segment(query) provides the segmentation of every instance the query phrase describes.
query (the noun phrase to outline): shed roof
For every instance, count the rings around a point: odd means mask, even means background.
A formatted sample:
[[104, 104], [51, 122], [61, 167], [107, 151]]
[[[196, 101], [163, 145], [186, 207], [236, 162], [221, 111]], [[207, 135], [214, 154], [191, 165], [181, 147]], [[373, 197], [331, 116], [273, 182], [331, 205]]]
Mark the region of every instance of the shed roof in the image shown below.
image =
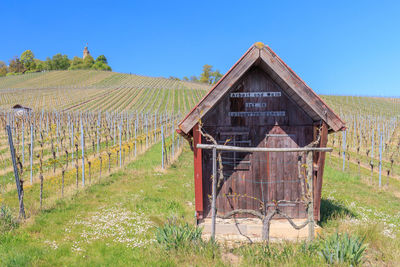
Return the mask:
[[339, 131], [345, 129], [345, 124], [323, 100], [279, 57], [275, 53], [271, 48], [259, 42], [251, 46], [247, 51], [220, 80], [212, 88], [187, 115], [179, 124], [179, 128], [181, 132], [187, 135], [201, 118], [226, 94], [252, 66], [257, 66], [261, 68], [281, 87], [283, 91], [305, 111], [314, 121], [318, 121], [322, 120], [326, 122], [331, 131]]
[[22, 106], [23, 105], [17, 104], [13, 106], [12, 109], [18, 109], [31, 110], [31, 108]]

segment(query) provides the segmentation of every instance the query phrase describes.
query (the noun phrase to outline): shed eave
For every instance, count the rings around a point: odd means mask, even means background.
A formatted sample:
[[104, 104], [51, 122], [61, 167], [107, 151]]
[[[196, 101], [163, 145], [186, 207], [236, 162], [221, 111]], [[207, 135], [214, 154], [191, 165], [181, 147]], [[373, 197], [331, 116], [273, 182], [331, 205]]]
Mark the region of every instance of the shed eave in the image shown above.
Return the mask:
[[345, 124], [340, 118], [294, 71], [267, 46], [257, 43], [252, 46], [246, 52], [219, 81], [217, 84], [213, 86], [210, 90], [186, 116], [178, 125], [183, 134], [188, 135], [193, 128], [204, 116], [229, 90], [254, 64], [258, 65], [266, 71], [281, 87], [289, 95], [293, 98], [314, 121], [321, 120], [325, 121], [330, 129], [335, 132], [340, 131], [345, 128]]
[[[179, 129], [183, 132], [181, 133], [188, 134], [193, 128], [201, 119], [218, 101], [243, 75], [248, 69], [256, 63], [259, 58], [259, 48], [254, 45], [247, 50], [247, 51], [231, 68], [209, 91], [198, 103], [186, 116], [178, 125]], [[208, 100], [208, 103], [205, 102]]]

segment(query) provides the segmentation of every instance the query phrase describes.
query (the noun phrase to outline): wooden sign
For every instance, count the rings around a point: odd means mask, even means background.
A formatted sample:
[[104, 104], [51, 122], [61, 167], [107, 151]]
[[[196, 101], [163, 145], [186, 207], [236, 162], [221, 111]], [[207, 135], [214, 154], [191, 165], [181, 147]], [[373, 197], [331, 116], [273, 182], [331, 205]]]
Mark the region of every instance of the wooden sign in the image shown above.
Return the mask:
[[230, 112], [229, 111], [228, 116], [233, 117], [257, 117], [262, 116], [279, 117], [287, 115], [285, 111], [263, 111], [261, 112]]
[[245, 107], [248, 108], [263, 108], [267, 107], [267, 104], [265, 103], [245, 103]]
[[279, 97], [281, 96], [281, 92], [237, 92], [235, 93], [230, 93], [230, 97], [233, 98], [252, 98], [269, 97]]

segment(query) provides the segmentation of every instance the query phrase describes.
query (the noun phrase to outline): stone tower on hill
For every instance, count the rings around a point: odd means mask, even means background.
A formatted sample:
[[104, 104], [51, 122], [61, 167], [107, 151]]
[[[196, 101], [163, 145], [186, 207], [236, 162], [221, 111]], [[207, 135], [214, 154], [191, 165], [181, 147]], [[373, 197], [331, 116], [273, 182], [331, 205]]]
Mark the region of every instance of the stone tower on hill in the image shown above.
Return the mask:
[[83, 52], [83, 58], [84, 60], [86, 56], [90, 55], [90, 53], [87, 46], [85, 46]]

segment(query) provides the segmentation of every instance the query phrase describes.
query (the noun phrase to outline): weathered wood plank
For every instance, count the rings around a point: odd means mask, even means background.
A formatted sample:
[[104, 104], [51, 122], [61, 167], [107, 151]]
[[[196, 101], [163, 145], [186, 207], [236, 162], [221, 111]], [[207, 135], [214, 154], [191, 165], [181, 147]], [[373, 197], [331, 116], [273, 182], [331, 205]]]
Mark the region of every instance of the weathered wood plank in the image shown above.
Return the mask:
[[[203, 130], [210, 134], [218, 142], [217, 151], [222, 153], [222, 162], [224, 176], [217, 194], [216, 204], [218, 213], [222, 215], [230, 212], [235, 209], [260, 210], [260, 200], [270, 205], [276, 201], [283, 200], [291, 202], [300, 200], [302, 188], [297, 180], [299, 175], [297, 160], [298, 156], [311, 149], [304, 147], [317, 138], [312, 129], [323, 120], [310, 106], [317, 103], [310, 94], [305, 94], [314, 103], [306, 103], [300, 95], [279, 79], [283, 79], [279, 75], [273, 72], [266, 73], [264, 69], [257, 65], [258, 61], [251, 62], [250, 54], [255, 51], [250, 50], [238, 63], [243, 69], [231, 70], [231, 77], [225, 77], [218, 86], [227, 86], [219, 88], [219, 92], [212, 92], [202, 101], [198, 107], [201, 111], [196, 111], [187, 117], [193, 119], [192, 123], [197, 123], [199, 116], [195, 121], [192, 116], [197, 112], [202, 115]], [[200, 136], [194, 137], [195, 150], [202, 148], [201, 159], [195, 158], [195, 177], [199, 172], [202, 177], [201, 186], [202, 192], [195, 190], [196, 198], [196, 211], [200, 210], [197, 199], [197, 195], [201, 195], [201, 203], [204, 217], [209, 217], [211, 213], [211, 204], [209, 196], [211, 195], [211, 150], [213, 146]], [[330, 151], [326, 147], [320, 146], [315, 154], [315, 165], [318, 170], [313, 186], [315, 195], [314, 210], [315, 216], [319, 215], [322, 179], [323, 162], [322, 151]], [[306, 218], [305, 206], [302, 204], [282, 205], [281, 210], [291, 218]], [[285, 116], [270, 116], [269, 111], [280, 111], [285, 112]], [[229, 116], [231, 112], [236, 113], [245, 112], [255, 116]], [[302, 164], [306, 163], [306, 158], [302, 157]], [[234, 215], [240, 217], [248, 217], [245, 215]], [[326, 135], [329, 128], [326, 123]], [[245, 64], [250, 64], [245, 71]], [[257, 58], [256, 52], [253, 56]]]
[[198, 149], [196, 145], [201, 144], [201, 134], [199, 131], [199, 126], [197, 123], [193, 129], [193, 140], [194, 150], [193, 148], [194, 156], [194, 173], [195, 195], [195, 207], [198, 219], [202, 218], [203, 214], [203, 186], [202, 179], [203, 181], [202, 168], [202, 151], [199, 147]]
[[259, 57], [259, 51], [256, 47], [252, 47], [234, 66], [219, 82], [209, 93], [195, 108], [181, 123], [179, 126], [182, 131], [188, 133], [199, 120], [205, 114], [219, 101], [221, 97], [225, 95], [228, 91], [242, 76], [257, 60]]
[[288, 70], [286, 66], [280, 62], [280, 60], [276, 57], [267, 49], [261, 49], [260, 56], [262, 60], [261, 62], [265, 62], [272, 71], [278, 75], [280, 79], [300, 97], [304, 103], [311, 107], [314, 112], [320, 117], [318, 118], [324, 119], [331, 128], [335, 131], [341, 130], [344, 126], [344, 123], [336, 115], [312, 90]]
[[[314, 192], [315, 205], [314, 210], [315, 218], [316, 220], [320, 220], [320, 213], [321, 197], [323, 180], [323, 176], [325, 161], [325, 152], [319, 152], [318, 162], [317, 164], [318, 168], [317, 175], [317, 181], [316, 186]], [[320, 147], [325, 148], [327, 144], [328, 138], [328, 126], [324, 123], [323, 123], [321, 131]]]

